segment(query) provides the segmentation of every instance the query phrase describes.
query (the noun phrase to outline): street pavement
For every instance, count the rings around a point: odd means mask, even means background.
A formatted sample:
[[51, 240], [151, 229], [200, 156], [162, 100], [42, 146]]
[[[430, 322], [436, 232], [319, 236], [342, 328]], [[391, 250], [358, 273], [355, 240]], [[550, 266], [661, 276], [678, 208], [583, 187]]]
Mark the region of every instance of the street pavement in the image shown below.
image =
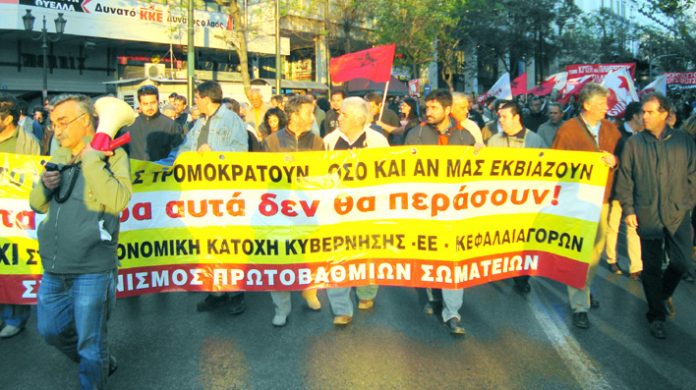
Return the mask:
[[[272, 327], [273, 307], [268, 293], [247, 294], [247, 311], [235, 317], [225, 310], [196, 313], [196, 304], [205, 294], [173, 293], [119, 299], [109, 325], [109, 341], [120, 367], [109, 380], [108, 389], [692, 389], [696, 388], [696, 285], [682, 282], [675, 295], [676, 317], [666, 322], [667, 340], [657, 340], [650, 335], [644, 315], [647, 308], [640, 283], [611, 273], [602, 265], [592, 289], [601, 306], [590, 311], [591, 329], [584, 330], [573, 327], [564, 285], [542, 278], [531, 278], [532, 292], [525, 297], [514, 290], [511, 279], [465, 290], [461, 321], [467, 332], [466, 337], [452, 337], [437, 316], [426, 316], [415, 289], [389, 287], [381, 288], [372, 311], [356, 311], [353, 323], [345, 328], [334, 328], [326, 293], [318, 293], [323, 306], [320, 312], [309, 311], [298, 293], [293, 294], [293, 311], [285, 328]], [[78, 366], [46, 344], [37, 336], [35, 311], [25, 331], [11, 339], [0, 340], [0, 389], [78, 389]], [[619, 261], [627, 269], [625, 257]]]

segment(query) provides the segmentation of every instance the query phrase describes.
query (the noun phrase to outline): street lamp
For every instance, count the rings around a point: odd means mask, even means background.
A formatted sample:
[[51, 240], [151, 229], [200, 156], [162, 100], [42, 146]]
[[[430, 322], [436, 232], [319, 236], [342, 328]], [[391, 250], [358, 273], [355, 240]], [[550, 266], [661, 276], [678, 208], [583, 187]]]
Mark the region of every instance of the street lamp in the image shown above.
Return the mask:
[[653, 63], [658, 60], [662, 58], [678, 56], [678, 54], [677, 54], [671, 53], [673, 54], [668, 54], [660, 55], [654, 58], [650, 59], [649, 64], [649, 80], [651, 80], [652, 82], [653, 76], [652, 78], [653, 70]]
[[[56, 32], [57, 36], [54, 38], [49, 37], [46, 25], [46, 15], [43, 16], [43, 26], [39, 34], [40, 35], [30, 37], [34, 40], [42, 40], [43, 64], [43, 89], [42, 93], [44, 102], [48, 98], [47, 85], [48, 59], [48, 42], [56, 42], [61, 39], [64, 31], [67, 20], [63, 17], [63, 13], [58, 13], [58, 18], [54, 19]], [[27, 9], [26, 14], [22, 17], [25, 30], [28, 32], [33, 32], [33, 28], [35, 17], [31, 14], [31, 10]]]

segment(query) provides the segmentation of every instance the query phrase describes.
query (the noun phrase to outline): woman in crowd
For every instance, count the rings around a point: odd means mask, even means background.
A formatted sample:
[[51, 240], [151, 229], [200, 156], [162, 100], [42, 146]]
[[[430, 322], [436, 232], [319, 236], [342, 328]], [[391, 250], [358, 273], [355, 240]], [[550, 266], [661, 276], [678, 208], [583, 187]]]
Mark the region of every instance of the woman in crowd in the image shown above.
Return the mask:
[[266, 112], [264, 116], [263, 123], [260, 125], [259, 130], [263, 138], [265, 138], [269, 135], [285, 127], [287, 123], [286, 115], [283, 111], [278, 108], [271, 108]]
[[401, 123], [404, 129], [403, 138], [405, 139], [409, 131], [413, 128], [418, 126], [420, 122], [418, 111], [418, 103], [414, 98], [410, 97], [406, 97], [400, 106], [400, 110], [402, 115]]

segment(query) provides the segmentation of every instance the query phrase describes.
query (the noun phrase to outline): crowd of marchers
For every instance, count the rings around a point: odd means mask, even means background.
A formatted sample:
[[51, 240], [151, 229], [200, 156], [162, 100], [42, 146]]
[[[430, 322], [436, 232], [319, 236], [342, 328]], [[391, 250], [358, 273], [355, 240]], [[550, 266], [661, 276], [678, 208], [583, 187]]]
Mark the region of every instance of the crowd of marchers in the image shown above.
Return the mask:
[[[179, 153], [190, 151], [259, 152], [287, 152], [384, 148], [394, 145], [458, 145], [479, 148], [544, 148], [597, 152], [610, 171], [588, 270], [585, 288], [567, 287], [572, 326], [590, 329], [590, 309], [599, 306], [599, 297], [592, 295], [592, 280], [603, 256], [610, 271], [642, 284], [647, 304], [647, 331], [658, 339], [666, 338], [665, 320], [676, 312], [672, 294], [682, 280], [693, 282], [696, 191], [696, 115], [685, 97], [677, 105], [661, 94], [649, 94], [628, 106], [622, 118], [607, 118], [609, 90], [595, 83], [586, 84], [577, 98], [562, 105], [547, 97], [521, 96], [514, 100], [489, 99], [479, 105], [467, 94], [437, 88], [422, 99], [414, 97], [384, 99], [379, 93], [349, 97], [341, 90], [332, 90], [324, 98], [306, 94], [275, 95], [265, 102], [260, 91], [252, 90], [247, 103], [224, 97], [219, 83], [210, 80], [195, 87], [195, 102], [191, 106], [184, 96], [173, 94], [163, 103], [156, 87], [147, 85], [137, 91], [138, 116], [134, 123], [120, 130], [133, 138], [125, 147], [110, 151], [96, 150], [90, 146], [97, 122], [92, 101], [84, 95], [61, 94], [34, 110], [34, 118], [29, 117], [26, 106], [11, 96], [0, 96], [0, 152], [49, 156], [54, 168], [43, 171], [30, 196], [31, 209], [48, 215], [36, 229], [44, 272], [38, 293], [37, 312], [38, 334], [78, 364], [82, 388], [103, 388], [118, 366], [107, 344], [107, 321], [115, 302], [119, 216], [132, 196], [129, 158], [171, 166]], [[374, 310], [379, 286], [356, 287], [353, 299], [351, 287], [325, 290], [336, 327], [352, 323], [355, 303], [359, 310]], [[465, 335], [461, 313], [464, 290], [419, 290], [426, 299], [425, 314], [438, 314], [451, 334]], [[1, 305], [0, 338], [12, 337], [24, 329], [31, 311], [28, 305]], [[224, 310], [240, 315], [246, 308], [244, 292], [208, 294], [197, 306], [197, 311]], [[271, 324], [282, 328], [291, 314], [291, 292], [269, 292], [274, 307]], [[625, 226], [629, 264], [627, 269], [618, 263], [617, 244], [621, 225]], [[300, 292], [310, 310], [322, 310], [316, 288]], [[515, 288], [524, 295], [531, 292], [530, 276], [514, 277]]]

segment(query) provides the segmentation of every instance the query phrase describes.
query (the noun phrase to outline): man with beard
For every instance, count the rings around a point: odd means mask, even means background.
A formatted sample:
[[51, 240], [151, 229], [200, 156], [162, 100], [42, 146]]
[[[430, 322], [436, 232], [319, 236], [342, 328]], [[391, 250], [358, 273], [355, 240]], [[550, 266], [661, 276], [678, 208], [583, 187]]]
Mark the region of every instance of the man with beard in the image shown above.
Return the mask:
[[183, 137], [181, 126], [171, 119], [160, 113], [159, 106], [159, 93], [157, 87], [150, 85], [146, 85], [139, 88], [137, 92], [137, 97], [140, 109], [140, 114], [132, 125], [126, 127], [121, 132], [130, 132], [131, 142], [124, 147], [129, 154], [129, 158], [146, 161], [157, 161], [166, 157], [175, 148], [181, 144]]
[[[40, 155], [40, 146], [38, 140], [29, 132], [28, 132], [19, 125], [20, 113], [20, 106], [13, 96], [0, 96], [0, 153], [36, 155]], [[6, 338], [13, 337], [24, 329], [27, 321], [29, 319], [31, 306], [27, 305], [8, 305], [0, 304], [0, 338]]]
[[[453, 101], [452, 95], [448, 90], [438, 89], [431, 92], [426, 98], [426, 116], [427, 122], [411, 130], [406, 137], [404, 145], [475, 145], [475, 138], [467, 131], [457, 130], [457, 125], [450, 115]], [[463, 302], [463, 289], [442, 289], [442, 295], [443, 305], [442, 318], [451, 333], [455, 335], [465, 335], [465, 330], [460, 324], [460, 316], [458, 312]], [[428, 314], [433, 313], [432, 302], [427, 302], [425, 310]], [[427, 289], [428, 296], [432, 297], [432, 292]]]

